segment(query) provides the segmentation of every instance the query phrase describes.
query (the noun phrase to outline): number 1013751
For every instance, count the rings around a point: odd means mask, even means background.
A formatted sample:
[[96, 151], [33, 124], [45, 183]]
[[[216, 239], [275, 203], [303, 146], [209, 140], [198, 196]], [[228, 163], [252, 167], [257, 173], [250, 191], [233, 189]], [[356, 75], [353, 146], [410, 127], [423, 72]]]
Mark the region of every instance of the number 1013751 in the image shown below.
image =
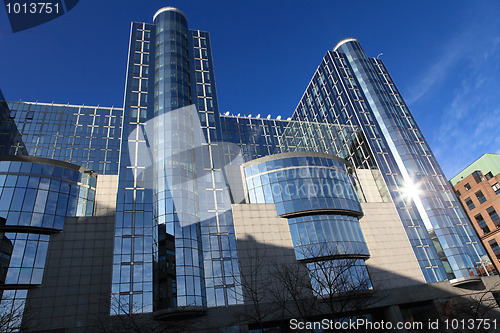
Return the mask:
[[11, 3], [6, 3], [6, 7], [8, 14], [46, 14], [59, 13], [60, 7], [59, 3], [55, 2], [54, 3], [50, 2], [39, 2], [19, 3], [15, 2]]

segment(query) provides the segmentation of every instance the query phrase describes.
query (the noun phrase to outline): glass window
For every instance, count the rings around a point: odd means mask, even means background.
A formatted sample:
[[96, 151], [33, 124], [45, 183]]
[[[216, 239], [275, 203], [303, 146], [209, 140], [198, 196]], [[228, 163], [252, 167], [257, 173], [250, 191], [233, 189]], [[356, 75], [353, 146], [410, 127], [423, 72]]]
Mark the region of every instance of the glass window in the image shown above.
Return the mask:
[[486, 179], [488, 179], [488, 180], [494, 177], [493, 176], [493, 175], [491, 171], [485, 174]]
[[468, 199], [465, 199], [465, 202], [469, 210], [471, 210], [475, 208], [475, 205], [470, 198], [466, 198]]
[[54, 215], [56, 210], [57, 204], [58, 194], [59, 193], [50, 191], [47, 199], [46, 204], [45, 214], [52, 215]]
[[485, 196], [483, 195], [482, 191], [477, 191], [475, 194], [478, 199], [480, 203], [484, 203], [486, 200]]
[[210, 83], [210, 74], [206, 72], [204, 74], [203, 72], [204, 82], [206, 83]]
[[492, 186], [493, 191], [497, 194], [500, 194], [500, 187], [499, 183], [496, 183], [493, 185]]
[[496, 240], [492, 240], [488, 242], [490, 243], [489, 244], [491, 248], [496, 255], [500, 254], [500, 246], [499, 248], [498, 244]]
[[27, 189], [21, 188], [16, 188], [14, 192], [10, 210], [15, 211], [20, 211], [22, 206], [26, 190]]
[[459, 197], [460, 197], [461, 194], [459, 190], [456, 190], [455, 193], [456, 196]]
[[17, 180], [17, 175], [7, 175], [4, 187], [15, 187]]
[[483, 178], [481, 171], [476, 171], [472, 174], [477, 184], [478, 183], [479, 183], [484, 180], [484, 176]]
[[[4, 212], [8, 211], [11, 203], [12, 196], [14, 189], [10, 188], [6, 188], [8, 189], [4, 189], [3, 192], [2, 196], [0, 200], [0, 211], [4, 211]], [[1, 215], [4, 216], [6, 215]]]
[[37, 194], [37, 190], [33, 189], [27, 189], [22, 208], [22, 211], [27, 212], [32, 212], [35, 201]]
[[132, 90], [137, 91], [139, 90], [139, 79], [137, 78], [133, 78], [132, 81]]
[[484, 219], [481, 214], [479, 214], [475, 216], [475, 219], [480, 228], [484, 228], [482, 227], [486, 226], [486, 221], [485, 223]]
[[495, 224], [497, 224], [496, 222], [500, 219], [497, 213], [493, 207], [489, 207], [487, 210], [488, 213], [493, 222], [495, 222]]
[[479, 214], [475, 216], [475, 219], [479, 227], [480, 227], [484, 234], [486, 234], [490, 232], [490, 230], [481, 214]]
[[471, 187], [469, 183], [466, 183], [464, 186], [467, 191], [471, 189]]

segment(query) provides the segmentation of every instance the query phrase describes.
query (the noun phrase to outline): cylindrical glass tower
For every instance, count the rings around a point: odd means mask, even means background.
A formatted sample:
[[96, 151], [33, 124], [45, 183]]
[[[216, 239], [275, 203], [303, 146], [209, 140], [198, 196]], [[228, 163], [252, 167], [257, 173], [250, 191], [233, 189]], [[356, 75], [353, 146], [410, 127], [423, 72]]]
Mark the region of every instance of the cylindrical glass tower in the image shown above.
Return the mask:
[[186, 106], [191, 105], [190, 81], [188, 36], [187, 19], [181, 11], [172, 7], [165, 7], [157, 11], [153, 18], [156, 30], [155, 71], [155, 100], [154, 111], [155, 116]]
[[[368, 58], [357, 40], [350, 38], [338, 43], [333, 50], [345, 55], [356, 76], [362, 90], [379, 125], [398, 168], [397, 174], [401, 184], [391, 184], [390, 180], [395, 174], [395, 170], [387, 170], [386, 162], [375, 153], [375, 157], [388, 183], [390, 192], [402, 217], [410, 210], [416, 210], [421, 219], [420, 223], [416, 217], [415, 222], [424, 226], [428, 233], [415, 248], [421, 248], [425, 243], [434, 245], [436, 251], [429, 249], [426, 257], [435, 262], [439, 258], [452, 284], [456, 284], [477, 279], [475, 267], [481, 264], [481, 258], [484, 254], [480, 247], [472, 245], [480, 243], [470, 227], [446, 179], [411, 114], [394, 85], [386, 83], [392, 81], [382, 62], [377, 59]], [[444, 279], [444, 274], [434, 277], [426, 275], [427, 282]], [[450, 235], [461, 235], [451, 241]], [[415, 228], [408, 223], [405, 228]], [[412, 200], [403, 199], [404, 194]]]
[[189, 56], [187, 19], [181, 11], [172, 7], [161, 8], [153, 17], [156, 28], [154, 112], [153, 162], [154, 168], [154, 220], [155, 266], [154, 275], [155, 287], [154, 292], [155, 310], [178, 307], [195, 306], [206, 306], [201, 237], [199, 218], [195, 149], [201, 140], [195, 126], [199, 123], [196, 109], [191, 103]]

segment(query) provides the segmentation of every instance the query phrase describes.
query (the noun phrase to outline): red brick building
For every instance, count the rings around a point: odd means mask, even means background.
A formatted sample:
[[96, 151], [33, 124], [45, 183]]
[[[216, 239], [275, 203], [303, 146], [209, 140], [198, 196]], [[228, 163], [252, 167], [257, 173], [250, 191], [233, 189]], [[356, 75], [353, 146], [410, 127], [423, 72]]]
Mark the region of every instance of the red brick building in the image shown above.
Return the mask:
[[450, 180], [456, 194], [464, 208], [490, 257], [491, 261], [495, 267], [497, 272], [500, 272], [500, 175], [500, 154], [485, 154], [470, 165]]

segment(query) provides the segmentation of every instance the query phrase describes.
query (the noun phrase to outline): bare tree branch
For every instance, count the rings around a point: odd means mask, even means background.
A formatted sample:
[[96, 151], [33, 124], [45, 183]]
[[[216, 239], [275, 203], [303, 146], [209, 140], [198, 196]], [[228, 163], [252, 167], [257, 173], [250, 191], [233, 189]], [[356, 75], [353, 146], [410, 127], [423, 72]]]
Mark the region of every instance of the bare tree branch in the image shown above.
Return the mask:
[[[500, 287], [499, 282], [490, 287], [476, 292], [472, 292], [467, 295], [454, 297], [443, 304], [443, 311], [444, 318], [441, 319], [450, 322], [458, 320], [459, 325], [454, 328], [456, 332], [471, 333], [484, 333], [492, 331], [490, 325], [483, 325], [489, 320], [500, 320], [500, 310], [492, 292]], [[462, 321], [467, 324], [462, 325]]]
[[23, 317], [25, 304], [25, 299], [19, 299], [9, 298], [3, 297], [0, 303], [0, 333], [20, 332], [22, 325], [25, 329], [27, 327], [28, 319], [29, 315], [27, 313], [24, 319]]
[[341, 253], [334, 247], [302, 247], [303, 253], [300, 257], [306, 260], [285, 263], [267, 258], [255, 248], [253, 253], [245, 253], [240, 277], [238, 281], [242, 288], [242, 295], [247, 306], [243, 317], [263, 332], [267, 322], [282, 322], [291, 318], [306, 320], [314, 320], [320, 318], [333, 318], [362, 312], [370, 306], [379, 301], [379, 296], [375, 297], [372, 291], [373, 288], [362, 255], [356, 255]]

